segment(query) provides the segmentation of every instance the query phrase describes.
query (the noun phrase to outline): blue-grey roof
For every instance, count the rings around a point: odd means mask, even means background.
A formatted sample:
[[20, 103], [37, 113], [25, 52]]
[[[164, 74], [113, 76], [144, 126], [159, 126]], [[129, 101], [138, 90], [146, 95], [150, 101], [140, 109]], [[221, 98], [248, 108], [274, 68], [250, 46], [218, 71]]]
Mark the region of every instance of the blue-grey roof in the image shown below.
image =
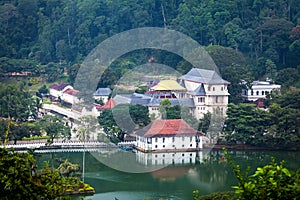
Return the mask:
[[112, 92], [110, 88], [98, 88], [97, 91], [92, 95], [97, 96], [109, 96], [111, 93]]
[[[185, 98], [179, 99], [175, 98], [173, 99], [169, 99], [171, 103], [171, 106], [175, 106], [178, 105], [188, 107], [195, 107], [195, 106], [194, 102], [192, 98]], [[165, 99], [160, 99], [154, 98], [146, 105], [149, 106], [155, 107], [159, 106], [161, 101]]]
[[145, 106], [150, 102], [151, 98], [149, 95], [134, 93], [132, 94], [123, 94], [117, 95], [113, 98], [117, 105], [118, 104], [130, 104], [135, 105], [137, 104]]
[[200, 83], [213, 84], [229, 84], [229, 82], [221, 78], [221, 77], [216, 71], [212, 70], [202, 69], [196, 68], [192, 68], [188, 73], [184, 75], [179, 78], [181, 80], [187, 80], [196, 82]]
[[129, 104], [131, 102], [131, 98], [129, 97], [132, 95], [117, 95], [112, 99], [116, 102], [117, 106], [119, 104]]
[[205, 89], [203, 83], [201, 85], [197, 87], [194, 91], [190, 92], [187, 93], [195, 96], [205, 96], [206, 94]]
[[[165, 98], [159, 98], [151, 97], [150, 95], [133, 93], [134, 94], [123, 94], [117, 95], [113, 98], [117, 105], [118, 104], [128, 104], [137, 105], [135, 104], [146, 106], [154, 106], [156, 107], [160, 105], [160, 102]], [[170, 98], [171, 106], [182, 105], [180, 106], [191, 107], [196, 107], [192, 98], [184, 98], [180, 99], [174, 98]]]

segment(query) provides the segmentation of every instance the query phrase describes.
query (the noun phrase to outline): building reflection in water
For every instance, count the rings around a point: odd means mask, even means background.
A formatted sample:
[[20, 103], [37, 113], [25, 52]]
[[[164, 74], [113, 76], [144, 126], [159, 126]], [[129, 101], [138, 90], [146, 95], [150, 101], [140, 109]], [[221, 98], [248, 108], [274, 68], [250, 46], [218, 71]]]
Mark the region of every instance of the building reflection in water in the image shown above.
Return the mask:
[[141, 164], [147, 166], [154, 166], [165, 165], [163, 166], [170, 165], [176, 165], [193, 164], [200, 163], [203, 159], [203, 153], [202, 151], [194, 152], [166, 152], [154, 153], [156, 152], [149, 153], [145, 153], [138, 151], [137, 150], [136, 157], [136, 161]]

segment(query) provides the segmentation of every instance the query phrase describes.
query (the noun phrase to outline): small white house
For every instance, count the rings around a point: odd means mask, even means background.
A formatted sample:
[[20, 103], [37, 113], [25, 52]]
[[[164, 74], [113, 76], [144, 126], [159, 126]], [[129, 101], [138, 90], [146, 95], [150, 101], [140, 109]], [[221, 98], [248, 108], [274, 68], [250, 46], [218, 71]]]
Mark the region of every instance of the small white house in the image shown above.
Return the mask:
[[100, 100], [101, 98], [104, 104], [108, 101], [109, 96], [111, 93], [112, 92], [110, 88], [98, 88], [94, 94], [93, 95], [93, 96], [95, 100]]
[[158, 152], [179, 151], [194, 151], [199, 150], [203, 148], [202, 139], [202, 134], [198, 131], [189, 126], [183, 119], [173, 119], [171, 120], [156, 120], [144, 128], [136, 132], [136, 141], [137, 143], [136, 148], [141, 151], [146, 152]]
[[68, 89], [72, 89], [74, 88], [66, 83], [62, 82], [58, 83], [55, 83], [49, 87], [49, 92], [51, 96], [57, 99], [58, 98], [62, 96], [64, 91], [66, 91]]
[[269, 94], [275, 91], [279, 91], [281, 87], [280, 85], [269, 83], [271, 82], [265, 81], [253, 81], [251, 85], [252, 85], [251, 88], [243, 89], [242, 92], [242, 96], [244, 100], [249, 101], [255, 101], [259, 99], [264, 98]]

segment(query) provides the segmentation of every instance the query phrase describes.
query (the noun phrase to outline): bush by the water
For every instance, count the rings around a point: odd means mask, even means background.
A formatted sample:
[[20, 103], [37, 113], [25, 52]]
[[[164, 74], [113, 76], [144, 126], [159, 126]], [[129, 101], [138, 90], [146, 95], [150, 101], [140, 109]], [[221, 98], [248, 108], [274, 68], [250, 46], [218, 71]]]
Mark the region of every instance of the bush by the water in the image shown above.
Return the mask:
[[31, 154], [14, 152], [13, 150], [8, 150], [4, 148], [0, 148], [0, 199], [6, 200], [15, 199], [54, 199], [63, 195], [76, 194], [94, 194], [94, 189], [87, 184], [85, 184], [79, 179], [75, 177], [66, 177], [61, 174], [59, 170], [51, 168], [47, 165], [42, 170], [38, 170], [34, 158]]

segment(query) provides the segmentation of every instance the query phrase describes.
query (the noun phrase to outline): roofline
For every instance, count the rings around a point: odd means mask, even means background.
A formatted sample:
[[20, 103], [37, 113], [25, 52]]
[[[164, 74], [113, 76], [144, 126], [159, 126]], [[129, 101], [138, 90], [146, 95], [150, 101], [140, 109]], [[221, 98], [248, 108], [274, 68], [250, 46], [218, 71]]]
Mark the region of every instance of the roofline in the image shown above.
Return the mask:
[[198, 83], [200, 83], [210, 85], [228, 85], [231, 83], [225, 80], [224, 81], [228, 82], [226, 83], [222, 83], [214, 84], [210, 84], [207, 82], [202, 82], [194, 81], [189, 79], [181, 78], [180, 77], [177, 79], [183, 80], [187, 80], [191, 82]]
[[174, 133], [167, 134], [169, 133], [163, 134], [156, 134], [146, 135], [148, 134], [143, 135], [139, 135], [137, 136], [149, 138], [164, 137], [175, 137], [190, 136], [202, 136], [204, 135], [200, 132], [198, 131], [195, 133], [188, 133], [182, 134], [183, 133], [178, 134]]

